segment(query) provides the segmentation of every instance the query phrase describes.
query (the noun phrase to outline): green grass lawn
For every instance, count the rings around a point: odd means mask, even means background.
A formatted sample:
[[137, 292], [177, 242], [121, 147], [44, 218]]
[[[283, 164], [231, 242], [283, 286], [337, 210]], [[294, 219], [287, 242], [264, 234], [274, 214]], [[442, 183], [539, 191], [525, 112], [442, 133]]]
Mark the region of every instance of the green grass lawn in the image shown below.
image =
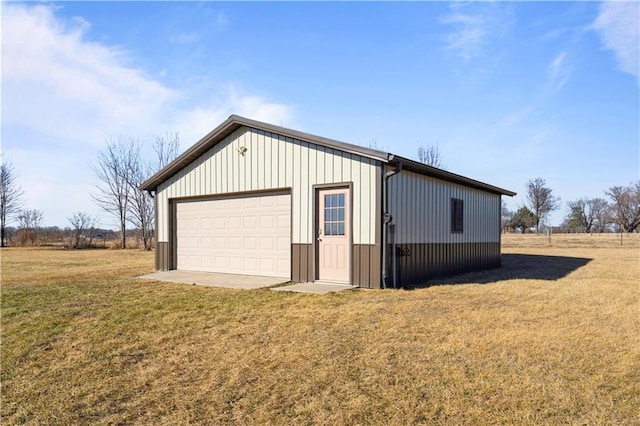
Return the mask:
[[320, 296], [263, 290], [241, 291], [139, 280], [134, 277], [151, 272], [154, 253], [112, 250], [2, 249], [1, 338], [2, 424], [193, 424], [496, 424], [640, 424], [640, 322], [639, 253], [636, 247], [600, 247], [572, 242], [570, 247], [527, 247], [519, 245], [507, 249], [504, 268], [432, 283], [441, 284], [415, 290], [353, 291]]

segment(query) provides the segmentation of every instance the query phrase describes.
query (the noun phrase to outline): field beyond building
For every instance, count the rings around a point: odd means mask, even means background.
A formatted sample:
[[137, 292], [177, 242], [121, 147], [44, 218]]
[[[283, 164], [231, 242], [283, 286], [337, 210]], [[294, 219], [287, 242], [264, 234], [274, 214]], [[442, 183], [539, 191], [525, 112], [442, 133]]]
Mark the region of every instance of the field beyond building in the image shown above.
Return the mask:
[[503, 267], [428, 283], [428, 287], [395, 291], [365, 290], [323, 295], [313, 295], [262, 290], [241, 291], [140, 280], [135, 277], [153, 272], [153, 253], [134, 250], [68, 250], [48, 248], [10, 248], [0, 251], [2, 267], [1, 424], [18, 424], [396, 424], [640, 424], [640, 386], [640, 234], [565, 235], [502, 235]]

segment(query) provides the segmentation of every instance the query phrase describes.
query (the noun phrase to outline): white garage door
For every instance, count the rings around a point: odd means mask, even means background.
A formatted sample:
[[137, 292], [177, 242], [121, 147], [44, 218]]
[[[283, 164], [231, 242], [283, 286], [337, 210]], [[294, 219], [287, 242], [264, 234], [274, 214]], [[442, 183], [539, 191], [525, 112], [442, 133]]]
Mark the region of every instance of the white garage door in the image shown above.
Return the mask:
[[220, 199], [177, 202], [176, 207], [177, 269], [251, 275], [271, 276], [287, 278], [291, 276], [290, 270], [291, 194], [263, 195], [236, 197]]

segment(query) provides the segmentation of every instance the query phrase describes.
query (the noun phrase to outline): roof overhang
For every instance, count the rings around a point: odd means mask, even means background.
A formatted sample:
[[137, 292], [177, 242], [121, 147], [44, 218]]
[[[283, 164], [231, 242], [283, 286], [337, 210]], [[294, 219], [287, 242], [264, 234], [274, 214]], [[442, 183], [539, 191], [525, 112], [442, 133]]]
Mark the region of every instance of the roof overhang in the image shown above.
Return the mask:
[[461, 185], [501, 195], [513, 196], [517, 193], [505, 189], [484, 183], [473, 179], [424, 164], [420, 162], [391, 154], [388, 164], [395, 165], [402, 162], [402, 169], [407, 170], [424, 175], [444, 180], [449, 182], [461, 184]]
[[152, 176], [140, 185], [140, 190], [155, 191], [159, 185], [171, 177], [235, 131], [243, 126], [292, 138], [376, 160], [386, 164], [396, 165], [401, 161], [403, 169], [451, 182], [493, 193], [503, 195], [514, 196], [516, 193], [440, 169], [389, 153], [314, 135], [307, 133], [258, 121], [235, 115], [231, 116], [173, 161]]

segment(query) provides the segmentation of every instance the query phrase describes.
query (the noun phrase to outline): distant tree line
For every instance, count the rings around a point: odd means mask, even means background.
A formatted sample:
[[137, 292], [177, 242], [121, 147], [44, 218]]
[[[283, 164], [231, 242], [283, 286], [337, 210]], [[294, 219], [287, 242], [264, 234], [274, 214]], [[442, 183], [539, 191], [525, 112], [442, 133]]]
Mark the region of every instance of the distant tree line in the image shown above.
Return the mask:
[[[609, 198], [588, 198], [584, 197], [567, 203], [568, 212], [559, 228], [563, 232], [601, 233], [606, 232], [625, 232], [629, 233], [640, 231], [640, 181], [626, 186], [614, 186], [604, 193]], [[502, 227], [504, 231], [512, 230], [523, 233], [532, 231], [539, 232], [549, 213], [561, 207], [560, 199], [554, 196], [551, 189], [547, 187], [544, 179], [538, 178], [527, 181], [527, 190], [526, 197], [527, 203], [514, 212], [508, 210], [504, 201], [502, 203]]]
[[[18, 225], [14, 226], [6, 226], [6, 230], [7, 245], [28, 247], [31, 246], [52, 246], [70, 249], [107, 248], [120, 248], [120, 237], [119, 232], [112, 229], [106, 229], [99, 227], [90, 227], [81, 230], [72, 226], [58, 227], [60, 226], [44, 226], [26, 231]], [[142, 232], [138, 229], [128, 229], [127, 236], [127, 248], [143, 248], [142, 237]], [[30, 236], [26, 239], [24, 235]]]
[[[30, 245], [57, 244], [75, 248], [87, 248], [118, 237], [118, 246], [125, 249], [132, 238], [136, 245], [140, 242], [145, 250], [151, 250], [154, 234], [155, 204], [151, 194], [139, 189], [140, 185], [154, 173], [177, 157], [179, 150], [179, 137], [177, 133], [166, 133], [166, 135], [156, 137], [153, 146], [156, 156], [153, 161], [145, 161], [141, 154], [142, 143], [132, 138], [107, 139], [105, 148], [98, 152], [97, 159], [92, 168], [100, 183], [92, 196], [100, 208], [116, 218], [119, 226], [119, 232], [97, 228], [98, 218], [85, 212], [74, 213], [68, 220], [71, 226], [63, 229], [56, 227], [43, 227], [44, 214], [39, 209], [24, 209], [24, 193], [18, 183], [16, 174], [11, 163], [3, 157], [0, 163], [0, 243], [3, 248], [10, 242], [15, 245]], [[15, 227], [7, 226], [12, 222], [18, 223]], [[127, 225], [133, 226], [128, 230]]]
[[[43, 227], [43, 212], [36, 209], [23, 209], [24, 193], [18, 184], [12, 164], [3, 157], [0, 163], [0, 247], [5, 247], [10, 240], [16, 245], [30, 245], [58, 243], [75, 248], [92, 247], [96, 241], [104, 243], [118, 235], [118, 247], [127, 248], [127, 231], [147, 250], [151, 249], [154, 232], [155, 204], [151, 194], [139, 189], [140, 184], [153, 174], [177, 157], [179, 150], [179, 135], [167, 133], [164, 137], [156, 137], [153, 147], [157, 157], [152, 161], [143, 160], [141, 154], [142, 144], [134, 139], [121, 138], [116, 141], [109, 139], [104, 150], [99, 151], [93, 170], [100, 181], [93, 198], [102, 209], [116, 218], [120, 229], [119, 233], [97, 227], [97, 218], [85, 212], [74, 213], [68, 220], [71, 226], [63, 229], [56, 227]], [[640, 232], [640, 181], [625, 186], [614, 186], [604, 193], [609, 198], [581, 198], [567, 203], [568, 213], [559, 228], [564, 232]], [[502, 200], [501, 223], [503, 231], [539, 232], [546, 223], [549, 214], [561, 207], [560, 198], [556, 197], [543, 178], [535, 178], [526, 182], [526, 203], [513, 212], [506, 207], [506, 203]], [[418, 161], [434, 167], [444, 168], [437, 145], [418, 149]], [[17, 221], [17, 227], [6, 226], [12, 221]], [[133, 229], [127, 229], [127, 224], [133, 225]]]

